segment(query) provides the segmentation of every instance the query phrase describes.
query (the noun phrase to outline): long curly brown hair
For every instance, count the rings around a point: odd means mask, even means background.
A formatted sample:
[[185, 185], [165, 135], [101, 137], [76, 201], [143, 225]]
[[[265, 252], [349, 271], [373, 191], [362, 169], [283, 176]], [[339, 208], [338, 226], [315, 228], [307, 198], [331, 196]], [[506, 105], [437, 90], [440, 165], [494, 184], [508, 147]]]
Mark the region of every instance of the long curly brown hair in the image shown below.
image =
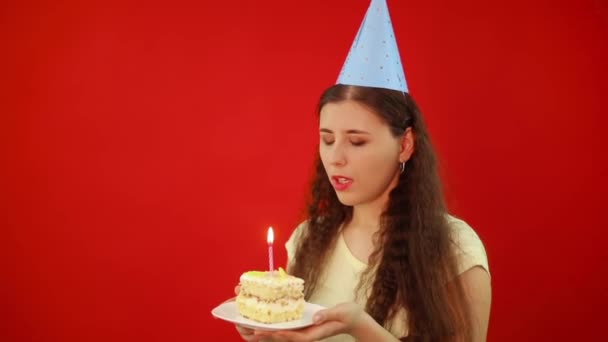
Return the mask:
[[[462, 285], [456, 279], [456, 263], [447, 218], [447, 212], [437, 165], [437, 159], [419, 109], [411, 96], [398, 91], [376, 88], [336, 85], [326, 90], [321, 96], [317, 110], [318, 114], [324, 105], [351, 99], [365, 105], [374, 110], [387, 123], [394, 137], [401, 137], [410, 126], [414, 135], [415, 150], [405, 165], [405, 171], [400, 174], [398, 185], [391, 191], [387, 206], [381, 218], [380, 230], [376, 234], [378, 243], [370, 257], [368, 266], [361, 278], [358, 289], [367, 289], [366, 311], [380, 324], [388, 328], [399, 310], [405, 309], [407, 313], [408, 341], [443, 341], [457, 337], [469, 341], [468, 314]], [[307, 224], [296, 247], [295, 259], [290, 268], [291, 273], [304, 279], [306, 283], [306, 298], [310, 297], [317, 285], [322, 269], [342, 226], [352, 219], [352, 207], [343, 205], [338, 199], [319, 157], [317, 159], [315, 176], [313, 180], [311, 197], [308, 205]]]

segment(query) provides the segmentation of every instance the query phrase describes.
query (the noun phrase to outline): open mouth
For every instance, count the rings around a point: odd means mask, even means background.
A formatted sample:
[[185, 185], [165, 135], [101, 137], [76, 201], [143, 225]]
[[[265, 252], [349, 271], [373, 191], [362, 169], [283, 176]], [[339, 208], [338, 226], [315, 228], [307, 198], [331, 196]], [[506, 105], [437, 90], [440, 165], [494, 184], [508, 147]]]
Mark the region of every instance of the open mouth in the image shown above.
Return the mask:
[[353, 181], [353, 179], [347, 177], [341, 176], [332, 176], [331, 178], [333, 187], [337, 190], [339, 191], [343, 191], [347, 189], [352, 185]]

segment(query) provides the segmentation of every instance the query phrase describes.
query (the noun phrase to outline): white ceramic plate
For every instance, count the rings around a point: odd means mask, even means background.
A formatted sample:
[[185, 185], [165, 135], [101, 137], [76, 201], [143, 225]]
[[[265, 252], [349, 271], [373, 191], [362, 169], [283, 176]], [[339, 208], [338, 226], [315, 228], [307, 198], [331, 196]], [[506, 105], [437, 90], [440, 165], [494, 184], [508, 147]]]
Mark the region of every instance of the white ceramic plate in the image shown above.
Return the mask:
[[260, 330], [290, 330], [303, 328], [313, 324], [312, 319], [313, 314], [319, 310], [326, 308], [316, 304], [309, 303], [305, 303], [304, 313], [302, 319], [287, 322], [270, 324], [266, 324], [254, 321], [241, 316], [238, 312], [235, 301], [222, 303], [211, 311], [212, 315], [217, 318], [248, 328]]

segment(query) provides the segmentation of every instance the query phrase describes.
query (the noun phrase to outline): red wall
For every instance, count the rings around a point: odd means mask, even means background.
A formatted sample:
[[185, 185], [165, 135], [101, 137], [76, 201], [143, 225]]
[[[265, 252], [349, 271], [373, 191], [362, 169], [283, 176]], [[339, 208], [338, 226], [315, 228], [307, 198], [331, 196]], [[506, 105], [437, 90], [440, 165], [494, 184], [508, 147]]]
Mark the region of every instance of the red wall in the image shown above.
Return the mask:
[[[275, 228], [277, 262], [285, 263], [283, 244], [300, 219], [316, 141], [315, 103], [322, 89], [334, 83], [369, 1], [173, 1], [161, 3], [4, 3], [0, 11], [2, 79], [0, 102], [0, 216], [1, 220], [0, 341], [174, 341], [239, 340], [231, 325], [212, 318], [209, 310], [231, 295], [241, 271], [266, 267], [265, 233], [269, 224]], [[602, 216], [608, 187], [606, 180], [606, 103], [608, 71], [608, 6], [601, 0], [539, 1], [390, 1], [389, 5], [411, 92], [423, 109], [442, 161], [449, 201], [455, 213], [474, 226], [486, 244], [492, 270], [494, 295], [490, 332], [490, 341], [590, 340], [604, 334], [606, 299], [607, 226]]]

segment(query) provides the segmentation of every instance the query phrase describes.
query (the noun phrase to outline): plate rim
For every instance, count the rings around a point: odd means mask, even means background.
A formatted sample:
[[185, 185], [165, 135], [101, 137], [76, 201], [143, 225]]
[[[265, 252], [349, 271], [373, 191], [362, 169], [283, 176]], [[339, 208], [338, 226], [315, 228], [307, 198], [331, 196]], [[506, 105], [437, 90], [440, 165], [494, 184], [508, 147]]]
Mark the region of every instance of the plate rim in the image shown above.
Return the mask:
[[[237, 311], [237, 319], [232, 319], [217, 313], [217, 310], [225, 306], [232, 306], [236, 310], [236, 300], [230, 300], [221, 303], [212, 309], [211, 313], [215, 318], [220, 319], [233, 324], [256, 330], [278, 331], [281, 330], [293, 330], [305, 328], [313, 325], [312, 319], [308, 322], [293, 326], [281, 326], [292, 322], [296, 322], [298, 321], [293, 321], [277, 323], [263, 323], [255, 321], [239, 315]], [[307, 306], [313, 313], [320, 310], [327, 309], [325, 306], [315, 303], [305, 302], [305, 311]], [[238, 321], [239, 317], [242, 321]]]

